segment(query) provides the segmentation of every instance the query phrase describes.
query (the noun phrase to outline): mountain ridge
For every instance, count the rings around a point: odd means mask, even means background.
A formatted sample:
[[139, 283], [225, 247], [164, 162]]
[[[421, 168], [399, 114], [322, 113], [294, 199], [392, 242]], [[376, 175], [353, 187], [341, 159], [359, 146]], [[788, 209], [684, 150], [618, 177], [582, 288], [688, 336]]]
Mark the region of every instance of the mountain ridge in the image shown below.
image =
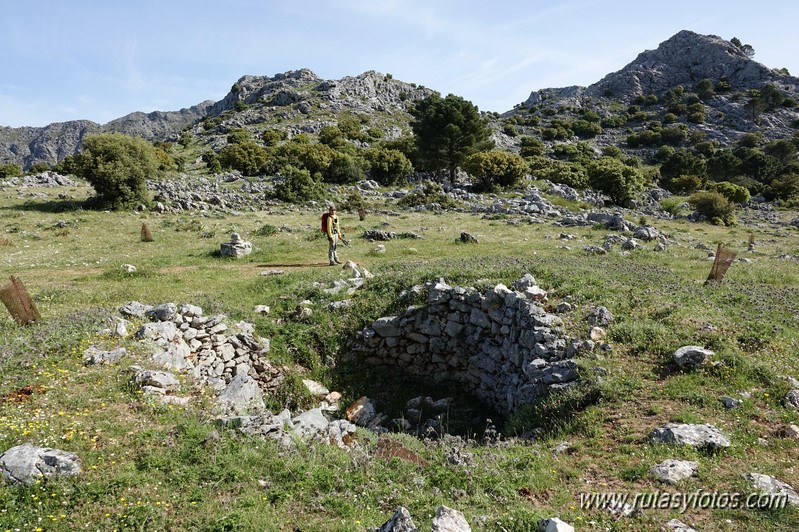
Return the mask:
[[[235, 82], [226, 96], [218, 101], [208, 100], [178, 111], [134, 112], [102, 125], [86, 120], [55, 123], [39, 128], [28, 127], [16, 128], [0, 127], [0, 163], [17, 163], [26, 168], [38, 160], [53, 164], [78, 150], [86, 133], [118, 132], [154, 140], [176, 142], [183, 131], [206, 136], [205, 145], [216, 150], [224, 144], [223, 135], [231, 128], [257, 129], [265, 124], [283, 128], [288, 134], [317, 133], [325, 125], [335, 125], [338, 114], [368, 115], [385, 128], [386, 138], [394, 138], [409, 130], [409, 108], [413, 102], [435, 92], [422, 86], [397, 80], [373, 70], [335, 80], [324, 80], [307, 68], [267, 76], [243, 75]], [[714, 35], [703, 35], [683, 29], [653, 50], [645, 50], [623, 68], [586, 87], [574, 86], [534, 90], [528, 99], [503, 114], [487, 113], [496, 119], [512, 117], [536, 106], [594, 108], [607, 115], [614, 105], [650, 95], [660, 98], [675, 86], [684, 86], [691, 92], [701, 80], [708, 79], [717, 85], [724, 81], [729, 96], [720, 96], [707, 104], [710, 111], [707, 122], [700, 127], [710, 130], [709, 137], [723, 143], [733, 140], [743, 133], [759, 130], [776, 139], [791, 133], [794, 116], [790, 113], [776, 113], [755, 125], [749, 123], [740, 95], [770, 84], [776, 85], [791, 98], [799, 100], [799, 79], [782, 70], [771, 69], [753, 60], [742, 47]], [[497, 135], [498, 145], [506, 149], [514, 149], [514, 140]]]

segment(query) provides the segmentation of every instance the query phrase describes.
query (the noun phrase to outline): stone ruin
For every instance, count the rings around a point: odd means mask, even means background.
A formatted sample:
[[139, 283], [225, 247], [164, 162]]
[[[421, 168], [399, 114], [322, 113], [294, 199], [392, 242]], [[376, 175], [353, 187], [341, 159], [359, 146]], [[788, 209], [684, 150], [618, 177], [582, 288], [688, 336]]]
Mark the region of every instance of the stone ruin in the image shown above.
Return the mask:
[[561, 390], [574, 386], [579, 380], [578, 367], [573, 358], [580, 350], [593, 348], [592, 342], [573, 340], [566, 336], [561, 318], [544, 310], [548, 294], [537, 285], [533, 277], [529, 273], [509, 287], [500, 284], [482, 293], [474, 288], [452, 287], [442, 280], [411, 288], [409, 294], [424, 298], [424, 305], [409, 307], [402, 315], [382, 317], [360, 331], [355, 350], [368, 365], [396, 367], [409, 374], [428, 378], [437, 383], [446, 381], [458, 383], [501, 414], [506, 415], [554, 390]]

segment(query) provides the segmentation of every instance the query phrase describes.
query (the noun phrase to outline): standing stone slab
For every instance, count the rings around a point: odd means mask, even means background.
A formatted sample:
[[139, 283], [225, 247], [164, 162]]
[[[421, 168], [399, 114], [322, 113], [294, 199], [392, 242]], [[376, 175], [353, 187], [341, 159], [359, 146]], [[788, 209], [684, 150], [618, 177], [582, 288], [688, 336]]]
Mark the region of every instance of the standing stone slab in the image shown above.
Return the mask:
[[655, 429], [650, 435], [650, 441], [653, 443], [659, 443], [679, 445], [684, 445], [712, 450], [717, 450], [731, 446], [728, 438], [721, 433], [715, 426], [707, 424], [684, 424], [670, 423]]
[[61, 475], [66, 476], [75, 475], [81, 472], [81, 461], [76, 454], [56, 449], [39, 447], [29, 443], [26, 443], [9, 449], [0, 455], [0, 472], [5, 479], [13, 484], [33, 485], [37, 480]]
[[226, 388], [222, 391], [218, 397], [218, 403], [225, 409], [239, 415], [263, 412], [265, 408], [262, 392], [256, 381], [247, 375], [241, 374], [233, 378]]

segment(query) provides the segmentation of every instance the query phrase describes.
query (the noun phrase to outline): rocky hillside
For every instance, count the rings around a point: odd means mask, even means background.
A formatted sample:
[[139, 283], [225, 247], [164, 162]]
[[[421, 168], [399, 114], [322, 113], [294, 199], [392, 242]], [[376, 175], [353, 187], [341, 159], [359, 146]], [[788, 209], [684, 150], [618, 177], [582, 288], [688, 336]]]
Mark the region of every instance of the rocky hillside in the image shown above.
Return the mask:
[[[533, 92], [527, 100], [495, 120], [495, 139], [500, 149], [519, 150], [519, 133], [541, 138], [543, 129], [557, 121], [585, 119], [586, 112], [602, 123], [602, 130], [588, 133], [575, 130], [572, 135], [554, 140], [584, 139], [596, 147], [612, 145], [628, 150], [627, 134], [653, 128], [653, 122], [678, 126], [722, 147], [733, 145], [744, 133], [759, 132], [767, 139], [792, 139], [799, 123], [799, 80], [784, 69], [773, 70], [751, 59], [752, 48], [714, 36], [681, 31], [655, 49], [642, 52], [632, 63], [589, 86], [544, 89]], [[132, 113], [102, 126], [89, 121], [66, 122], [39, 128], [0, 128], [0, 163], [17, 163], [26, 168], [38, 160], [54, 164], [79, 148], [83, 136], [92, 132], [115, 131], [155, 140], [178, 141], [183, 133], [190, 133], [198, 150], [188, 154], [191, 160], [207, 148], [218, 150], [226, 144], [225, 135], [232, 129], [247, 129], [256, 139], [265, 129], [277, 128], [292, 136], [300, 133], [317, 134], [325, 125], [335, 125], [342, 112], [357, 117], [365, 128], [373, 128], [381, 138], [392, 139], [409, 130], [409, 107], [434, 91], [373, 71], [337, 80], [323, 80], [307, 68], [270, 76], [242, 76], [224, 98], [216, 102], [209, 101], [175, 112]], [[752, 91], [773, 90], [779, 94], [780, 103], [753, 103]], [[636, 155], [649, 159], [654, 154], [641, 149]], [[507, 131], [507, 122], [520, 127], [520, 131]]]
[[[677, 115], [677, 122], [684, 123], [689, 129], [702, 131], [709, 140], [716, 140], [722, 148], [734, 142], [744, 133], [760, 132], [768, 139], [790, 138], [795, 134], [798, 116], [796, 102], [799, 97], [799, 78], [789, 75], [785, 69], [771, 69], [752, 59], [743, 48], [714, 35], [703, 35], [683, 30], [659, 45], [657, 49], [644, 51], [633, 61], [617, 72], [611, 73], [588, 87], [573, 86], [534, 91], [530, 97], [503, 116], [510, 117], [548, 109], [544, 114], [549, 116], [566, 111], [594, 111], [602, 118], [616, 118], [616, 126], [648, 126], [647, 120], [662, 121], [669, 112]], [[766, 113], [747, 107], [751, 99], [751, 91], [762, 91], [767, 85], [778, 89], [787, 101]], [[701, 118], [674, 113], [676, 103], [688, 102], [693, 97], [692, 103], [704, 105]], [[605, 124], [604, 131], [597, 138], [597, 144], [624, 145], [624, 138]], [[663, 123], [669, 123], [674, 118], [667, 118]], [[703, 93], [700, 83], [706, 83]]]

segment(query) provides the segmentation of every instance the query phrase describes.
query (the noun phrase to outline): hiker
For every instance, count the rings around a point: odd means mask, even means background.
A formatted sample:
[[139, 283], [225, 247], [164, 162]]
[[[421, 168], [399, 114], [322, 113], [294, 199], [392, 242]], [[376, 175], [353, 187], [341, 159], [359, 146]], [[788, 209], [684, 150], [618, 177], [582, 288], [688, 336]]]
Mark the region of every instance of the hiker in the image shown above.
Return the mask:
[[330, 206], [329, 211], [323, 217], [323, 228], [327, 236], [329, 244], [328, 255], [329, 261], [329, 265], [334, 266], [332, 265], [342, 264], [337, 255], [337, 244], [340, 239], [346, 246], [348, 243], [340, 229], [338, 218], [336, 214], [336, 209], [334, 206]]

